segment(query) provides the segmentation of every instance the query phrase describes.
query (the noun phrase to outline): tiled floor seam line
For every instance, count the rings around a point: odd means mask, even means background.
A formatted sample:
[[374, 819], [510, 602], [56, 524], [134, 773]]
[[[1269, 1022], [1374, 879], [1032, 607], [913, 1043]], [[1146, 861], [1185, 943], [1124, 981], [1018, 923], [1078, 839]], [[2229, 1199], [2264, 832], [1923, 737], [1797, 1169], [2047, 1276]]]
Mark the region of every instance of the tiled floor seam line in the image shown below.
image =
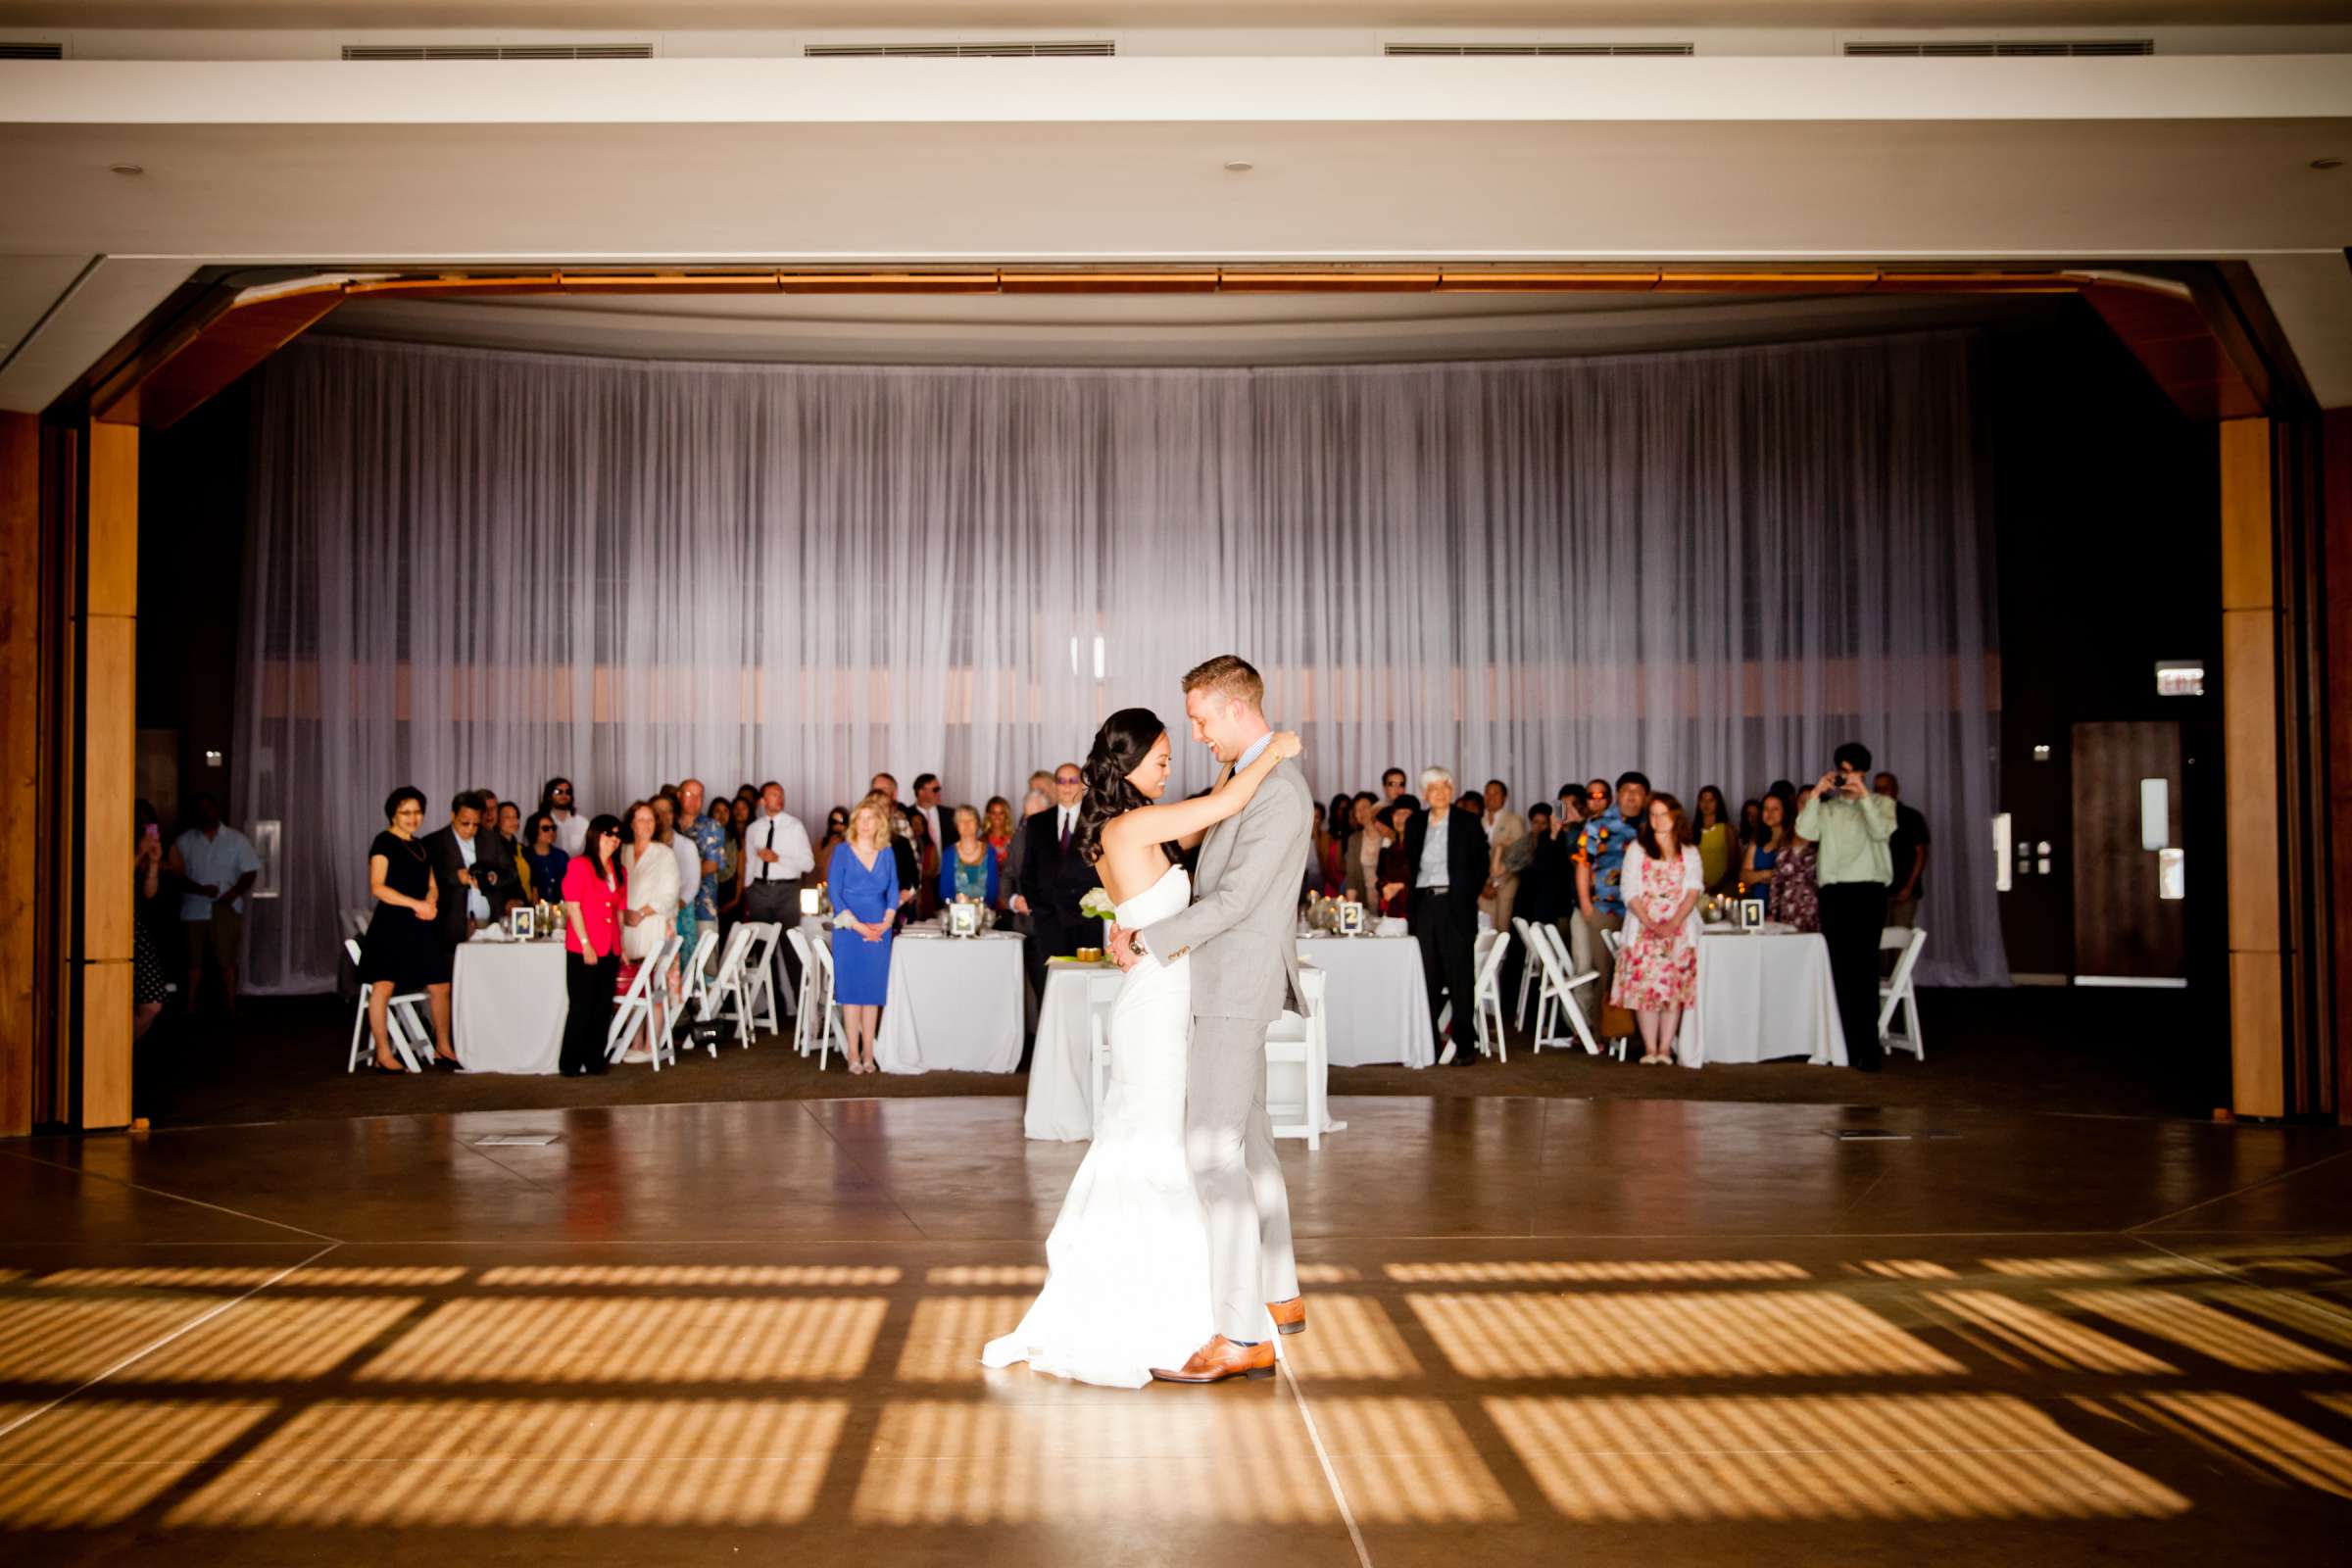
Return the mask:
[[865, 1179], [874, 1183], [875, 1187], [914, 1231], [923, 1243], [938, 1241], [913, 1216], [879, 1178], [862, 1164], [810, 1107], [818, 1103], [834, 1103], [830, 1102], [802, 1101], [798, 1102], [802, 1112], [835, 1150], [837, 1156], [847, 1161], [853, 1170]]
[[334, 1251], [342, 1244], [330, 1241], [328, 1246], [296, 1262], [290, 1264], [237, 1296], [224, 1300], [150, 1344], [123, 1356], [79, 1385], [0, 1427], [0, 1438], [4, 1438], [124, 1369], [217, 1318], [255, 1296]]
[[1278, 1370], [1290, 1386], [1316, 1457], [1329, 1487], [1354, 1550], [1359, 1568], [1373, 1568], [1367, 1545], [1316, 1423], [1302, 1384], [1286, 1355], [1278, 1359]]
[[2352, 1308], [2331, 1298], [2310, 1292], [2287, 1290], [2256, 1280], [2239, 1270], [2203, 1258], [2184, 1253], [2142, 1237], [2133, 1236], [2132, 1240], [2159, 1252], [2226, 1278], [2236, 1281], [2256, 1290], [2284, 1294], [2323, 1308], [2335, 1315], [2352, 1322]]
[[109, 1182], [128, 1190], [220, 1212], [333, 1245], [340, 1245], [341, 1239], [220, 1204], [129, 1181], [104, 1173], [41, 1158], [22, 1152], [7, 1151], [11, 1156], [28, 1163], [67, 1172], [75, 1176]]
[[2120, 1234], [2132, 1235], [2139, 1231], [2176, 1219], [2205, 1207], [2294, 1178], [2306, 1175], [2336, 1161], [2352, 1157], [2352, 1149], [2324, 1156], [2307, 1164], [2278, 1172], [2235, 1190], [2203, 1200], [2177, 1210], [2148, 1219], [2124, 1228]]

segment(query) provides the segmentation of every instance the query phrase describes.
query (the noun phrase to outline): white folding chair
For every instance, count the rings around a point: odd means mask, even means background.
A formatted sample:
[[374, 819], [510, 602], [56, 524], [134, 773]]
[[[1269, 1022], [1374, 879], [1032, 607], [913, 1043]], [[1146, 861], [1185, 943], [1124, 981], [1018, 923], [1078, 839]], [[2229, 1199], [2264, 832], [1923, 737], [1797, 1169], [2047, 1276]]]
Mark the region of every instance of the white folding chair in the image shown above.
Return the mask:
[[[666, 1021], [666, 976], [683, 942], [672, 930], [663, 939], [653, 957], [640, 963], [626, 992], [616, 1005], [608, 1030], [607, 1053], [609, 1060], [617, 1060], [627, 1052], [640, 1027], [648, 1032], [650, 1053], [655, 1070], [660, 1071], [667, 1043], [667, 1030], [660, 1026]], [[668, 1053], [674, 1065], [674, 1049]]]
[[820, 1022], [818, 1026], [819, 1070], [825, 1069], [825, 1054], [828, 1049], [839, 1052], [847, 1062], [846, 1026], [835, 991], [833, 956], [829, 944], [821, 941], [811, 941], [809, 945], [820, 974]]
[[[1275, 1137], [1302, 1138], [1311, 1151], [1318, 1151], [1327, 1120], [1328, 1071], [1324, 970], [1301, 964], [1298, 977], [1309, 1011], [1304, 1018], [1287, 1008], [1268, 1029], [1264, 1053], [1267, 1069], [1266, 1101]], [[1296, 1103], [1276, 1089], [1274, 1068], [1296, 1064], [1303, 1077], [1303, 1093]]]
[[[1927, 935], [1923, 928], [1887, 927], [1882, 930], [1881, 951], [1900, 951], [1892, 975], [1879, 983], [1881, 1005], [1877, 1021], [1879, 1037], [1886, 1050], [1904, 1050], [1924, 1062], [1924, 1048], [1916, 1004], [1914, 973]], [[1899, 1004], [1906, 1024], [1903, 1031], [1895, 1034], [1890, 1027]]]
[[[1565, 943], [1555, 926], [1530, 925], [1536, 959], [1542, 970], [1534, 1048], [1539, 1054], [1545, 1045], [1565, 1047], [1571, 1042], [1554, 1031], [1563, 1012], [1570, 1023], [1575, 1042], [1583, 1045], [1590, 1054], [1598, 1054], [1601, 1048], [1592, 1033], [1576, 991], [1598, 980], [1598, 970], [1571, 976], [1571, 962]], [[1614, 1053], [1616, 1059], [1624, 1059], [1624, 1042], [1619, 1042]]]
[[710, 989], [711, 976], [707, 972], [710, 957], [718, 941], [718, 934], [714, 929], [705, 928], [699, 932], [696, 947], [686, 965], [683, 1001], [686, 1008], [699, 1010]]
[[[394, 994], [387, 1006], [387, 1034], [390, 1045], [410, 1072], [421, 1071], [419, 1054], [431, 1039], [429, 1028], [413, 1012], [416, 1005], [428, 1004], [428, 998], [422, 993]], [[368, 1027], [368, 999], [372, 986], [362, 984], [347, 1058], [347, 1072], [356, 1071], [364, 1055], [372, 1058], [372, 1042]], [[357, 973], [364, 955], [357, 938], [345, 938], [344, 948]]]
[[1534, 939], [1529, 935], [1530, 924], [1525, 918], [1513, 915], [1510, 924], [1525, 954], [1521, 967], [1521, 978], [1517, 996], [1515, 1022], [1523, 1030], [1527, 1027], [1529, 1004], [1536, 988], [1540, 967], [1534, 949]]
[[717, 1053], [718, 1025], [733, 1021], [741, 1032], [749, 1029], [742, 993], [743, 957], [755, 936], [751, 923], [742, 923], [729, 933], [716, 976], [710, 980], [701, 996], [693, 1019], [696, 1026], [711, 1026], [705, 1035], [708, 1052], [714, 1059]]
[[1499, 975], [1505, 957], [1513, 943], [1509, 934], [1496, 933], [1479, 966], [1474, 983], [1474, 1021], [1476, 1042], [1481, 1053], [1507, 1063], [1507, 1041]]
[[740, 983], [747, 1022], [742, 1043], [747, 1049], [754, 1031], [763, 1029], [771, 1033], [780, 1031], [774, 976], [774, 948], [782, 930], [780, 924], [769, 922], [749, 922], [753, 937], [743, 956]]
[[793, 1044], [797, 1054], [805, 1057], [817, 1043], [817, 1031], [820, 1025], [817, 994], [820, 978], [808, 937], [796, 927], [785, 930], [785, 941], [798, 961], [800, 972], [794, 1010]]

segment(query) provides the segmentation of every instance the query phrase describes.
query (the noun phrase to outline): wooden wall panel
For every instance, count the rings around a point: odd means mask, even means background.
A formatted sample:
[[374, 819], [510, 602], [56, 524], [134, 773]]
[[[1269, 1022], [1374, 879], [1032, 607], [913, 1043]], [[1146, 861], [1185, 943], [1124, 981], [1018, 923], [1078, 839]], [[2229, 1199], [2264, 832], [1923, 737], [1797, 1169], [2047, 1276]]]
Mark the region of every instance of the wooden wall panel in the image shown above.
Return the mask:
[[30, 827], [42, 820], [39, 783], [40, 560], [39, 429], [37, 416], [0, 412], [0, 820], [20, 825], [20, 853], [0, 855], [0, 1137], [24, 1136], [31, 1130], [35, 1052], [42, 1048], [34, 1001], [48, 990], [36, 968], [38, 856], [32, 852]]
[[132, 886], [133, 822], [135, 621], [127, 615], [90, 617], [85, 638], [84, 779], [82, 829], [83, 926], [80, 956], [87, 961], [127, 960], [131, 956], [134, 898]]
[[[2225, 779], [2231, 801], [2278, 800], [2278, 616], [2276, 602], [2271, 433], [2268, 419], [2227, 421], [2219, 427], [2223, 574], [2223, 672]], [[2281, 928], [2280, 837], [2275, 810], [2230, 810], [2227, 823], [2233, 1107], [2242, 1116], [2278, 1116], [2285, 1114], [2284, 962]]]
[[[132, 1120], [132, 1060], [130, 1049], [133, 977], [132, 962], [125, 959], [81, 964], [81, 1024], [85, 1042], [82, 1072], [80, 1125], [86, 1128], [125, 1127]], [[92, 1049], [93, 1041], [109, 1042], [110, 1049]]]
[[136, 612], [138, 515], [138, 428], [127, 425], [98, 423], [90, 425], [86, 613], [92, 615], [132, 615]]

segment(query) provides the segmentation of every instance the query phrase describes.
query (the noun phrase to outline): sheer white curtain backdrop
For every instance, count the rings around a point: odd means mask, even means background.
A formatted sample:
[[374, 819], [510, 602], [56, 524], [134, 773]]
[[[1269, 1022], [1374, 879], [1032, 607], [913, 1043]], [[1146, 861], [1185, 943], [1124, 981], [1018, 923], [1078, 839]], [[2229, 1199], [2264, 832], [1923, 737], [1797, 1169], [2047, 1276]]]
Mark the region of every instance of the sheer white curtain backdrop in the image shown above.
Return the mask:
[[1270, 716], [1301, 731], [1318, 794], [1374, 787], [1384, 766], [1446, 763], [1468, 785], [1502, 776], [1521, 808], [1571, 781], [1638, 766], [1688, 803], [1713, 782], [1737, 805], [1776, 777], [1814, 778], [1838, 741], [1862, 739], [1927, 815], [1936, 837], [1923, 979], [2006, 983], [1991, 858], [1993, 591], [1969, 335], [1939, 334], [1600, 360], [1235, 370], [829, 368], [626, 362], [309, 339], [268, 363], [257, 407], [239, 682], [238, 815], [283, 822], [282, 896], [254, 909], [247, 981], [256, 992], [322, 990], [335, 978], [338, 910], [367, 905], [365, 852], [393, 785], [423, 788], [434, 823], [457, 789], [485, 785], [529, 805], [549, 775], [568, 775], [593, 812], [691, 773], [721, 797], [746, 780], [781, 779], [804, 821], [856, 798], [873, 770], [940, 773], [950, 803], [1018, 795], [1030, 770], [1079, 757], [1108, 710], [1145, 704], [1176, 725], [1179, 789], [1205, 785], [1210, 767], [1184, 728], [1178, 677], [1203, 656], [1238, 651], [1267, 674]]

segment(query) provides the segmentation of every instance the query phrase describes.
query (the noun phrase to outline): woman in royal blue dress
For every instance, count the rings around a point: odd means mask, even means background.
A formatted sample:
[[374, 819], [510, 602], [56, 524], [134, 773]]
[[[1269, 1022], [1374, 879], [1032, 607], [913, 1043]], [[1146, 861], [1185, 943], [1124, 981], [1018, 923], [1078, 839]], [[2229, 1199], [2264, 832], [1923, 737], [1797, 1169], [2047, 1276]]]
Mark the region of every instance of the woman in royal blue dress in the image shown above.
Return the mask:
[[851, 1073], [874, 1071], [874, 1043], [879, 1010], [886, 998], [892, 935], [900, 900], [899, 872], [892, 847], [888, 798], [875, 793], [860, 801], [851, 812], [846, 839], [831, 852], [826, 883], [835, 912], [833, 944], [836, 999], [842, 1006]]

